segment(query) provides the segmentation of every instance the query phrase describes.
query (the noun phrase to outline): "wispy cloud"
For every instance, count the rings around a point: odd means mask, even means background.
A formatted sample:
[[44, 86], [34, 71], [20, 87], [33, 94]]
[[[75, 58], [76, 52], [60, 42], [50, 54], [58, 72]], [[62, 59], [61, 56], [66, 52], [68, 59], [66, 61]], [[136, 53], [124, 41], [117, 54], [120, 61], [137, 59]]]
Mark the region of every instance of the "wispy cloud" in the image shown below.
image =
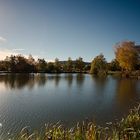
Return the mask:
[[15, 52], [20, 51], [24, 51], [25, 49], [20, 48], [16, 48], [11, 51], [17, 51]]
[[4, 43], [7, 42], [7, 39], [1, 36], [0, 37], [0, 43]]

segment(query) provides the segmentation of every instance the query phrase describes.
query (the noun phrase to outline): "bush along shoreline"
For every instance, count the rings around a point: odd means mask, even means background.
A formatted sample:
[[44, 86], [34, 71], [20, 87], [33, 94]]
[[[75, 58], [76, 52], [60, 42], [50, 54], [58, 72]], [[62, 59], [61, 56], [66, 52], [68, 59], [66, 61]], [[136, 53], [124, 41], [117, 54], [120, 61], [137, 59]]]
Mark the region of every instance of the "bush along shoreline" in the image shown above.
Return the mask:
[[67, 128], [65, 127], [61, 124], [59, 122], [55, 124], [49, 124], [45, 125], [45, 130], [43, 134], [42, 134], [38, 132], [30, 133], [27, 127], [23, 128], [19, 134], [13, 138], [10, 138], [10, 140], [140, 140], [140, 104], [139, 106], [134, 108], [135, 109], [131, 109], [129, 114], [125, 117], [121, 119], [121, 121], [114, 123], [111, 122], [107, 123], [107, 126], [109, 127], [101, 127], [94, 124], [96, 123], [92, 122], [87, 122], [77, 123], [77, 125], [75, 127], [71, 128]]

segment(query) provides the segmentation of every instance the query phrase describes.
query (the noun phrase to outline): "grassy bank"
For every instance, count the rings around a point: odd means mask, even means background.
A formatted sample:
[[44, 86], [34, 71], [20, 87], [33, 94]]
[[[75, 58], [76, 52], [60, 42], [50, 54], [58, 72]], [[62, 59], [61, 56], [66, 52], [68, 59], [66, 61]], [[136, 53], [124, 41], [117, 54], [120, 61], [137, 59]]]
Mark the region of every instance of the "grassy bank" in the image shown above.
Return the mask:
[[77, 125], [74, 127], [69, 129], [64, 127], [64, 126], [59, 123], [53, 124], [55, 125], [50, 124], [46, 125], [45, 131], [44, 134], [39, 134], [38, 132], [30, 133], [27, 128], [23, 128], [18, 136], [10, 140], [140, 140], [140, 104], [139, 106], [134, 108], [135, 109], [130, 110], [130, 113], [124, 118], [119, 122], [115, 123], [110, 123], [112, 122], [107, 123], [107, 127], [104, 127], [96, 126], [95, 123], [91, 122], [84, 122], [80, 124], [78, 122]]

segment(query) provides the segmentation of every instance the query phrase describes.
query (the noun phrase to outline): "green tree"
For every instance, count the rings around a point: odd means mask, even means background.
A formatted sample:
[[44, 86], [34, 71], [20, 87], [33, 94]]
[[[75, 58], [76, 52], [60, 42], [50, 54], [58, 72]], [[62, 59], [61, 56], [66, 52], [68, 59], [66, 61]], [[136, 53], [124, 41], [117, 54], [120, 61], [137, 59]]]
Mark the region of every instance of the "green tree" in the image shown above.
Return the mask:
[[91, 67], [91, 65], [89, 64], [87, 65], [85, 65], [83, 69], [85, 72], [89, 72]]
[[37, 64], [37, 68], [38, 72], [46, 72], [47, 70], [47, 62], [43, 59], [38, 59]]
[[6, 59], [9, 59], [9, 64], [8, 68], [10, 72], [16, 72], [16, 62], [17, 64], [16, 60], [16, 56], [12, 55], [8, 58]]
[[0, 71], [7, 71], [9, 69], [6, 68], [5, 61], [2, 61], [1, 59], [0, 64]]
[[138, 53], [136, 49], [135, 48], [135, 43], [131, 41], [126, 41], [116, 44], [115, 48], [116, 48], [115, 52], [117, 62], [118, 61], [120, 66], [123, 70], [130, 71], [134, 70], [136, 65], [137, 65], [138, 61]]
[[35, 60], [31, 54], [28, 56], [28, 63], [32, 64], [30, 65], [35, 65]]
[[15, 72], [21, 72], [19, 73], [25, 72], [29, 72], [27, 73], [33, 72], [32, 69], [32, 65], [29, 64], [27, 59], [23, 56], [22, 55], [18, 55], [16, 56], [15, 57]]
[[60, 63], [58, 58], [55, 58], [54, 66], [55, 68], [55, 72], [61, 72], [61, 63]]
[[48, 62], [47, 67], [47, 72], [51, 73], [55, 71], [54, 63], [52, 62]]
[[114, 59], [109, 63], [108, 64], [108, 70], [113, 71], [120, 71], [121, 69], [120, 65], [119, 67], [119, 62], [115, 59]]
[[101, 55], [96, 56], [93, 60], [91, 64], [90, 74], [91, 72], [91, 74], [100, 75], [105, 75], [106, 73], [107, 64], [106, 59], [105, 59], [103, 54], [99, 54]]
[[72, 72], [73, 68], [73, 62], [71, 58], [69, 57], [66, 63], [66, 71], [68, 72]]
[[16, 72], [21, 72], [26, 71], [27, 66], [26, 68], [27, 64], [27, 63], [26, 59], [22, 56], [21, 55], [17, 55], [16, 57], [15, 55], [16, 60], [16, 64], [15, 69], [16, 67]]
[[10, 71], [10, 57], [6, 56], [6, 57], [3, 62], [4, 62], [4, 66], [6, 71]]
[[36, 64], [36, 62], [32, 55], [31, 54], [29, 55], [27, 60], [29, 65], [30, 65], [30, 71], [35, 72], [37, 71]]
[[76, 71], [81, 72], [82, 72], [85, 65], [84, 66], [83, 58], [79, 57], [80, 58], [76, 59], [75, 66]]

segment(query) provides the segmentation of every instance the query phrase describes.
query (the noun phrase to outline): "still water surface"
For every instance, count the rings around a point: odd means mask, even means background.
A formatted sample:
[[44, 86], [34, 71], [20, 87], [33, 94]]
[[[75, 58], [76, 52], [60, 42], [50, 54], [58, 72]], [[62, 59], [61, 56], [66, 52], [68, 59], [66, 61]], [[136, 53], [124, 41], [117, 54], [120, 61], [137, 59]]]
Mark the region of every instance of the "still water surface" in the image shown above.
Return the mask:
[[0, 77], [0, 132], [2, 137], [8, 133], [12, 134], [18, 131], [25, 126], [30, 126], [31, 129], [38, 129], [45, 125], [44, 124], [49, 122], [54, 123], [60, 120], [66, 125], [70, 126], [74, 124], [78, 121], [81, 121], [87, 118], [95, 120], [97, 124], [103, 125], [107, 122], [112, 121], [119, 119], [127, 114], [130, 108], [137, 104], [140, 100], [140, 80], [132, 79], [122, 79], [110, 76], [106, 78], [97, 78], [87, 74], [42, 74], [38, 75], [20, 74], [2, 74]]

